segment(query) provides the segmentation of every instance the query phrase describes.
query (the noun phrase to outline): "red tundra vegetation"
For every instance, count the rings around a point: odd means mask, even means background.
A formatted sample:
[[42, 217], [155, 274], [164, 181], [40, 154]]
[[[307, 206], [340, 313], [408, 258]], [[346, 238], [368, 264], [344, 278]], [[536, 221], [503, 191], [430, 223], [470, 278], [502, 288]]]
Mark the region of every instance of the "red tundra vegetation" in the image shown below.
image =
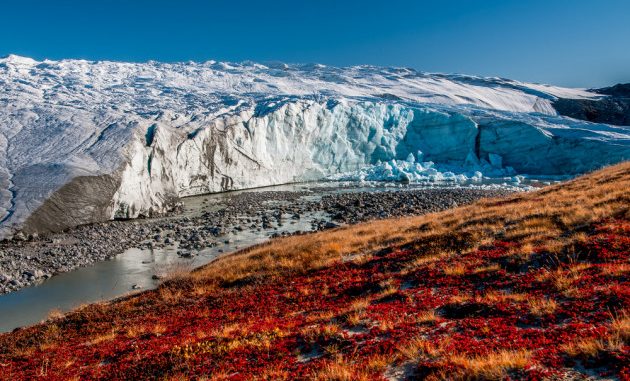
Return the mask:
[[157, 289], [110, 302], [86, 306], [64, 316], [54, 316], [44, 323], [0, 336], [0, 380], [50, 379], [279, 380], [486, 379], [585, 379], [595, 377], [630, 380], [630, 262], [630, 163], [623, 163], [556, 186], [499, 199], [487, 199], [468, 206], [428, 215], [392, 220], [383, 220], [307, 235], [280, 239], [222, 258], [197, 271], [169, 279]]

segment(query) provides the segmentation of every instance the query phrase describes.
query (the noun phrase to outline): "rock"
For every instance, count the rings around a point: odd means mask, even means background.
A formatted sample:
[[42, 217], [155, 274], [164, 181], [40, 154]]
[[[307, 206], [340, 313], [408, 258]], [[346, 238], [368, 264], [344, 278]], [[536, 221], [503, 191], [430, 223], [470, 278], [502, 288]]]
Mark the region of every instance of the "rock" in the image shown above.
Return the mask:
[[178, 255], [181, 257], [186, 258], [191, 258], [196, 256], [196, 254], [192, 251], [178, 251]]
[[38, 272], [39, 271], [35, 270], [27, 269], [22, 272], [22, 275], [28, 278], [32, 278], [35, 277]]
[[[177, 255], [186, 258], [193, 258], [201, 249], [217, 246], [221, 243], [233, 243], [237, 241], [225, 234], [243, 231], [259, 234], [263, 222], [267, 232], [276, 237], [291, 235], [284, 226], [272, 222], [283, 216], [290, 216], [295, 225], [287, 225], [300, 228], [303, 232], [335, 228], [345, 224], [352, 224], [380, 217], [394, 217], [438, 211], [454, 205], [463, 205], [484, 196], [498, 196], [507, 192], [464, 189], [423, 189], [401, 192], [385, 191], [360, 191], [338, 192], [336, 188], [323, 192], [319, 198], [299, 199], [305, 195], [313, 193], [280, 191], [246, 192], [225, 196], [219, 210], [205, 211], [198, 215], [172, 218], [167, 221], [147, 219], [140, 223], [132, 221], [119, 221], [78, 227], [63, 233], [47, 235], [45, 240], [38, 239], [27, 244], [23, 241], [13, 240], [0, 241], [0, 293], [11, 292], [45, 278], [99, 261], [111, 258], [132, 247], [145, 250], [151, 248], [160, 249], [171, 243], [179, 244]], [[162, 243], [152, 242], [157, 232], [161, 232]], [[278, 201], [271, 208], [265, 201]], [[216, 252], [221, 253], [228, 251], [227, 246]], [[333, 216], [336, 220], [332, 221], [322, 215]], [[146, 265], [154, 262], [147, 260], [141, 262]], [[207, 238], [217, 236], [217, 241]], [[292, 234], [302, 234], [298, 231]]]

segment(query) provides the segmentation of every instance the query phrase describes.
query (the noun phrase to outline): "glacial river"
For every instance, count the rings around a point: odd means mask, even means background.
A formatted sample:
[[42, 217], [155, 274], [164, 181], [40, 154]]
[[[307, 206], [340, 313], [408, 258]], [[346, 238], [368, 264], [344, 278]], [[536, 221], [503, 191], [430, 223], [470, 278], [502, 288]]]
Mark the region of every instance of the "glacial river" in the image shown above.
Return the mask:
[[[204, 265], [221, 255], [265, 241], [274, 233], [305, 231], [312, 230], [312, 220], [328, 220], [329, 216], [323, 211], [306, 212], [299, 219], [268, 229], [253, 228], [229, 233], [219, 240], [219, 245], [202, 249], [194, 258], [183, 258], [177, 255], [177, 245], [159, 249], [130, 249], [110, 260], [100, 262], [55, 276], [37, 285], [25, 288], [15, 292], [0, 296], [0, 332], [5, 332], [20, 327], [34, 324], [46, 319], [52, 311], [65, 312], [84, 304], [106, 300], [157, 287], [160, 280], [154, 279], [156, 274], [168, 274], [176, 271], [189, 270]], [[220, 205], [222, 194], [184, 198], [184, 213], [197, 213], [207, 207], [209, 198], [211, 205]], [[304, 196], [311, 199], [319, 197], [325, 193], [409, 189], [410, 186], [390, 185], [373, 187], [342, 187], [337, 190], [327, 190], [323, 192], [313, 192], [313, 196]], [[296, 191], [312, 189], [318, 185], [295, 185], [264, 188], [268, 190], [285, 190]], [[412, 185], [416, 189], [422, 186]], [[257, 192], [262, 191], [258, 189], [250, 191]]]

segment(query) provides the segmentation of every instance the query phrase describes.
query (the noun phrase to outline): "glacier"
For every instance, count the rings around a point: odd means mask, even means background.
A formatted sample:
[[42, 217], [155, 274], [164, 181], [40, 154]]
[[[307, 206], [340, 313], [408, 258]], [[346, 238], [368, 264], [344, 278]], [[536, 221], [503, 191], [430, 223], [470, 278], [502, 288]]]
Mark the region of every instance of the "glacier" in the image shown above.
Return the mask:
[[586, 122], [559, 115], [553, 105], [559, 99], [596, 100], [606, 96], [592, 91], [518, 82], [506, 79], [418, 72], [412, 69], [363, 66], [340, 68], [315, 64], [301, 65], [215, 62], [137, 63], [74, 60], [42, 61], [11, 55], [0, 61], [0, 238], [62, 230], [77, 225], [113, 219], [160, 215], [174, 206], [181, 197], [206, 193], [324, 179], [419, 181], [474, 181], [490, 176], [518, 178], [522, 175], [564, 176], [577, 174], [630, 158], [630, 128]]

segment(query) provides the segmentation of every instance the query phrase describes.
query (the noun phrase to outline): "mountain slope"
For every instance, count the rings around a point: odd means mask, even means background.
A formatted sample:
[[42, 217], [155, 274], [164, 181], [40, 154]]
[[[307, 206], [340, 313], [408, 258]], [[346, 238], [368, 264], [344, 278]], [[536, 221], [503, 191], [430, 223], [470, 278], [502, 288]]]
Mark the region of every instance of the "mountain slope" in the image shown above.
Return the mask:
[[215, 380], [283, 379], [354, 380], [410, 379], [584, 379], [588, 376], [630, 379], [630, 286], [628, 279], [630, 252], [630, 163], [623, 163], [562, 184], [504, 198], [483, 200], [468, 206], [422, 216], [376, 221], [313, 234], [283, 238], [222, 258], [191, 274], [176, 276], [156, 289], [109, 303], [86, 306], [66, 316], [54, 316], [43, 324], [0, 336], [0, 379], [17, 380], [44, 377], [51, 379], [206, 379]]
[[323, 178], [349, 172], [349, 178], [366, 167], [387, 164], [382, 172], [386, 178], [460, 180], [480, 177], [479, 172], [496, 176], [512, 176], [518, 173], [553, 175], [576, 174], [628, 158], [630, 150], [629, 128], [584, 122], [557, 116], [552, 104], [557, 98], [598, 99], [606, 95], [580, 90], [522, 83], [505, 79], [423, 73], [403, 68], [354, 67], [337, 68], [320, 65], [263, 65], [252, 63], [125, 63], [70, 60], [38, 62], [24, 57], [10, 56], [0, 60], [0, 153], [0, 236], [10, 236], [20, 229], [23, 233], [44, 232], [115, 217], [126, 218], [165, 212], [181, 196]]
[[574, 118], [597, 123], [605, 123], [617, 125], [630, 125], [630, 84], [618, 84], [611, 87], [592, 90], [595, 92], [607, 96], [597, 99], [568, 99], [560, 98], [553, 102], [553, 106], [560, 114]]

